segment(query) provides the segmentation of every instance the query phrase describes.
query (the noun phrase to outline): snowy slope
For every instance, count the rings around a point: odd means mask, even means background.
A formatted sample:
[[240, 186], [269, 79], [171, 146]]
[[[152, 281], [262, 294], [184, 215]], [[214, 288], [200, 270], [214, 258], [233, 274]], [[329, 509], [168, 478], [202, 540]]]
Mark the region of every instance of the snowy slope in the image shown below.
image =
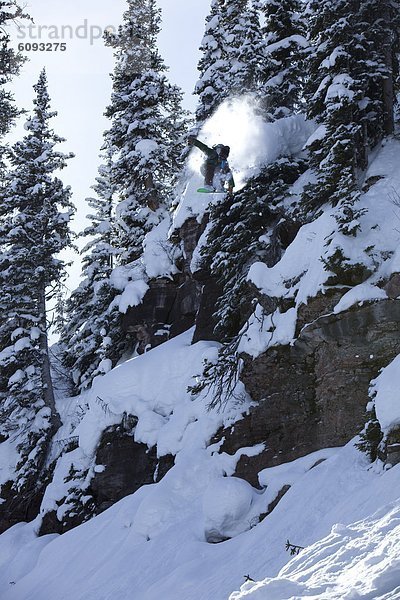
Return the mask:
[[[271, 600], [295, 597], [334, 598], [375, 598], [374, 594], [361, 595], [375, 584], [386, 593], [400, 585], [400, 580], [392, 569], [396, 564], [396, 551], [399, 543], [398, 530], [400, 467], [379, 473], [369, 470], [364, 458], [351, 444], [330, 453], [326, 461], [300, 475], [296, 462], [292, 465], [295, 475], [292, 487], [272, 513], [258, 526], [228, 541], [218, 544], [206, 544], [204, 537], [204, 515], [200, 508], [207, 468], [205, 457], [198, 454], [192, 456], [190, 470], [178, 463], [159, 484], [144, 487], [89, 522], [59, 537], [52, 535], [37, 539], [34, 535], [34, 524], [19, 524], [0, 537], [0, 583], [4, 600], [60, 600], [65, 598], [103, 600], [120, 599], [155, 600], [160, 598], [182, 600], [222, 600], [241, 585], [244, 574], [256, 579], [278, 577], [273, 583], [268, 580], [260, 586], [264, 595], [254, 596]], [[284, 551], [287, 538], [294, 543], [305, 546], [318, 542], [296, 558], [279, 574], [291, 557]], [[387, 531], [390, 554], [383, 553], [382, 531]], [[350, 581], [353, 587], [353, 595], [340, 596]], [[355, 567], [360, 560], [365, 568], [357, 579]], [[324, 595], [330, 581], [336, 583], [331, 595]], [[367, 522], [354, 526], [354, 522], [365, 518]], [[150, 539], [145, 538], [150, 526], [153, 532]], [[155, 527], [164, 518], [164, 527]]]
[[331, 533], [308, 549], [282, 569], [277, 578], [270, 578], [256, 584], [248, 583], [241, 587], [241, 591], [230, 596], [230, 600], [283, 600], [293, 598], [322, 598], [326, 600], [352, 600], [360, 598], [374, 600], [396, 600], [400, 598], [400, 507], [397, 501], [380, 509], [370, 517], [349, 526], [338, 524], [333, 527]]
[[[175, 465], [159, 483], [143, 487], [94, 519], [61, 536], [51, 535], [37, 538], [35, 534], [39, 521], [15, 526], [0, 537], [0, 589], [5, 600], [109, 600], [114, 599], [155, 600], [161, 598], [179, 600], [223, 600], [240, 587], [245, 575], [262, 581], [257, 586], [246, 584], [238, 598], [253, 594], [269, 600], [291, 598], [375, 598], [375, 588], [383, 595], [398, 586], [396, 559], [400, 479], [400, 465], [385, 471], [376, 465], [373, 469], [351, 441], [345, 448], [322, 450], [287, 464], [261, 471], [259, 478], [262, 489], [257, 491], [244, 481], [230, 477], [241, 453], [256, 454], [261, 447], [242, 449], [233, 457], [215, 452], [216, 447], [206, 447], [207, 440], [221, 423], [238, 418], [238, 409], [233, 406], [226, 416], [206, 411], [203, 402], [192, 401], [181, 393], [189, 375], [205, 355], [211, 356], [216, 346], [205, 342], [191, 346], [189, 332], [140, 357], [129, 361], [100, 379], [102, 392], [114, 411], [135, 406], [140, 418], [144, 418], [146, 434], [176, 445], [177, 455]], [[80, 426], [82, 456], [90, 457], [99, 431], [105, 424], [97, 419], [111, 420], [113, 416], [96, 412], [97, 404], [89, 399], [90, 409]], [[292, 486], [273, 512], [257, 525], [258, 517], [285, 484]], [[292, 562], [284, 547], [287, 539], [296, 544], [309, 547]], [[218, 544], [206, 543], [210, 530], [234, 538]], [[169, 415], [154, 424], [147, 413], [156, 410]], [[363, 577], [355, 577], [361, 563]], [[343, 596], [343, 590], [352, 589], [352, 595]], [[389, 397], [386, 408], [390, 411], [393, 401]], [[158, 369], [159, 379], [154, 379], [154, 369]], [[173, 375], [169, 388], [166, 377]], [[365, 524], [352, 524], [366, 518]], [[382, 531], [389, 533], [385, 542]]]
[[[177, 461], [187, 454], [189, 463], [191, 455], [204, 449], [219, 427], [228, 425], [238, 419], [249, 405], [243, 386], [239, 382], [237, 393], [243, 397], [243, 403], [232, 406], [222, 413], [207, 410], [208, 400], [201, 395], [194, 399], [186, 389], [195, 383], [195, 376], [201, 372], [204, 360], [215, 360], [218, 344], [211, 342], [200, 342], [191, 346], [193, 330], [190, 330], [143, 355], [134, 358], [118, 366], [104, 376], [96, 378], [90, 391], [75, 399], [76, 407], [88, 406], [85, 415], [70, 429], [66, 423], [59, 435], [66, 443], [68, 436], [78, 441], [78, 447], [62, 456], [57, 463], [51, 483], [47, 486], [41, 509], [42, 514], [55, 510], [59, 519], [70, 509], [79, 486], [84, 494], [96, 469], [95, 452], [102, 433], [109, 426], [121, 423], [125, 414], [135, 415], [138, 419], [134, 434], [135, 441], [144, 443], [150, 448], [157, 445], [157, 456], [169, 454], [177, 455]], [[81, 478], [70, 481], [67, 477], [71, 467], [83, 474]], [[66, 407], [71, 413], [73, 422], [75, 417], [70, 405], [70, 399], [66, 399]], [[232, 472], [240, 455], [231, 460], [229, 468]], [[225, 466], [221, 463], [216, 466], [216, 472], [223, 473]], [[168, 524], [168, 516], [158, 517]], [[142, 534], [151, 535], [151, 530]], [[201, 485], [206, 484], [208, 475]]]

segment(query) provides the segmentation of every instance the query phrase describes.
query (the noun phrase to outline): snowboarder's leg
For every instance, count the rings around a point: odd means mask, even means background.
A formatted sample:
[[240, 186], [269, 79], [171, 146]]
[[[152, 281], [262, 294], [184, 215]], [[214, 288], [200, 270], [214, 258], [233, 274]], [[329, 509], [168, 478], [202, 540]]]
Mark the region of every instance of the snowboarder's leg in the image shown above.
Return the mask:
[[215, 166], [212, 162], [206, 161], [204, 165], [204, 172], [203, 170], [204, 178], [204, 182], [205, 186], [213, 186], [213, 182], [215, 170]]
[[224, 175], [221, 171], [220, 169], [215, 169], [213, 180], [213, 187], [214, 187], [216, 191], [220, 192], [225, 191], [224, 185], [225, 181], [225, 179]]

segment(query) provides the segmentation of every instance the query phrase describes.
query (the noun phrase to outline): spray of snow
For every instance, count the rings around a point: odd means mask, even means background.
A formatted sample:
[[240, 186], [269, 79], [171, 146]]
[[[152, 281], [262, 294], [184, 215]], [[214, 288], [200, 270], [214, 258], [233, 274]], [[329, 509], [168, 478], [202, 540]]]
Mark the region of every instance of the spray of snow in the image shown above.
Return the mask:
[[[198, 138], [209, 146], [222, 143], [231, 147], [229, 162], [236, 182], [235, 191], [242, 189], [249, 178], [256, 175], [263, 167], [280, 157], [298, 154], [314, 131], [316, 126], [301, 114], [278, 120], [272, 123], [264, 121], [254, 100], [246, 96], [225, 101], [207, 121], [199, 133]], [[217, 194], [201, 195], [195, 192], [203, 182], [200, 169], [205, 157], [199, 149], [193, 149], [188, 160], [188, 180], [174, 216], [173, 229], [180, 228], [188, 218], [195, 217], [200, 221], [210, 203], [217, 203], [222, 196]]]
[[[297, 115], [270, 123], [263, 120], [256, 102], [252, 98], [246, 96], [225, 101], [205, 124], [199, 134], [199, 138], [210, 146], [221, 143], [230, 146], [231, 150], [229, 161], [237, 178], [237, 188], [242, 187], [247, 179], [258, 171], [261, 166], [276, 160], [279, 156], [296, 154], [300, 151], [315, 128], [314, 124], [306, 121], [304, 115]], [[190, 163], [191, 169], [197, 172], [203, 159], [201, 153], [196, 151], [191, 154]]]

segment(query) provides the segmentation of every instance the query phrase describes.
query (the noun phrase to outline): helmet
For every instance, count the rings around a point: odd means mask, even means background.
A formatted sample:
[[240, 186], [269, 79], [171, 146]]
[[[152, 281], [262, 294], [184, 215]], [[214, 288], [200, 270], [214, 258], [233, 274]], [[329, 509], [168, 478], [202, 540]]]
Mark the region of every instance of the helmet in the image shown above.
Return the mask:
[[230, 151], [230, 147], [222, 144], [218, 144], [212, 147], [216, 151], [219, 157], [223, 159], [227, 159], [229, 155]]

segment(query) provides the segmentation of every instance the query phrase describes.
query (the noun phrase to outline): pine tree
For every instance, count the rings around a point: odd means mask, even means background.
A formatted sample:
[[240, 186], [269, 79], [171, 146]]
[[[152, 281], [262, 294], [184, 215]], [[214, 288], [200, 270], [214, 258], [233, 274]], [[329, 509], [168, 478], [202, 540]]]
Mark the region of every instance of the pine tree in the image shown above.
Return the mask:
[[206, 19], [205, 32], [200, 49], [203, 54], [199, 62], [198, 69], [200, 73], [199, 80], [196, 85], [195, 92], [199, 97], [199, 104], [196, 114], [197, 121], [201, 123], [212, 114], [225, 99], [241, 95], [254, 93], [257, 89], [260, 72], [260, 58], [258, 51], [262, 42], [258, 11], [251, 0], [212, 0], [210, 13]]
[[[13, 96], [7, 86], [14, 76], [18, 75], [20, 68], [26, 59], [21, 54], [11, 47], [11, 40], [10, 35], [7, 29], [11, 23], [23, 19], [29, 19], [28, 15], [24, 13], [23, 9], [13, 0], [0, 0], [0, 140], [7, 134], [16, 118], [21, 114], [14, 102]], [[0, 143], [0, 179], [4, 178], [5, 164], [4, 159], [7, 151], [7, 147]]]
[[11, 92], [5, 89], [6, 84], [19, 72], [20, 68], [26, 59], [17, 51], [11, 47], [11, 39], [7, 27], [14, 21], [30, 18], [24, 12], [22, 8], [13, 0], [0, 0], [0, 137], [5, 135], [9, 130], [13, 122], [20, 112], [15, 106]]
[[[360, 220], [364, 211], [358, 207], [360, 174], [368, 166], [368, 156], [371, 149], [386, 133], [393, 130], [393, 81], [396, 75], [394, 59], [388, 62], [388, 55], [394, 56], [399, 41], [395, 26], [399, 16], [386, 3], [364, 2], [357, 0], [330, 0], [322, 4], [314, 0], [310, 0], [307, 6], [309, 34], [314, 46], [307, 63], [308, 79], [307, 84], [308, 116], [315, 119], [320, 126], [316, 136], [310, 147], [311, 164], [316, 180], [305, 188], [303, 199], [306, 211], [313, 210], [328, 202], [337, 207], [336, 216], [339, 233], [355, 236], [360, 228]], [[363, 277], [362, 264], [352, 264], [341, 245], [336, 244], [331, 246], [331, 255], [324, 265], [340, 279], [356, 281]], [[388, 101], [388, 87], [392, 90]]]
[[222, 64], [224, 53], [224, 49], [221, 29], [222, 13], [221, 15], [222, 5], [221, 0], [212, 0], [210, 12], [206, 19], [204, 36], [200, 48], [202, 56], [199, 62], [198, 68], [200, 76], [195, 88], [195, 92], [199, 97], [199, 105], [197, 109], [196, 116], [198, 122], [202, 122], [211, 115], [226, 96], [227, 89], [220, 80], [218, 76], [218, 70]]
[[25, 124], [26, 136], [13, 147], [11, 166], [2, 195], [0, 218], [0, 303], [2, 318], [0, 329], [0, 361], [1, 371], [0, 392], [1, 398], [0, 431], [2, 440], [10, 438], [15, 442], [19, 455], [14, 485], [16, 490], [23, 491], [40, 475], [45, 459], [50, 437], [60, 423], [54, 400], [48, 350], [48, 328], [46, 318], [47, 301], [54, 295], [65, 276], [65, 264], [59, 257], [59, 253], [71, 245], [69, 222], [74, 209], [70, 199], [71, 192], [53, 172], [66, 167], [66, 160], [71, 157], [56, 150], [55, 146], [64, 140], [51, 129], [48, 121], [57, 114], [51, 110], [45, 71], [43, 70], [34, 89], [36, 93], [33, 114]]
[[[289, 157], [279, 159], [264, 168], [261, 174], [248, 182], [246, 186], [236, 194], [234, 202], [229, 198], [215, 205], [210, 212], [211, 226], [206, 245], [201, 249], [205, 266], [221, 286], [222, 292], [216, 307], [216, 332], [221, 341], [228, 342], [236, 337], [252, 311], [251, 301], [253, 297], [246, 280], [249, 269], [254, 262], [259, 261], [269, 262], [272, 256], [277, 261], [283, 248], [276, 246], [277, 241], [270, 238], [268, 232], [284, 215], [280, 203], [287, 195], [290, 184], [294, 183], [306, 168], [305, 161]], [[270, 249], [274, 244], [273, 253]]]
[[250, 0], [225, 0], [222, 13], [223, 55], [224, 60], [218, 72], [220, 78], [229, 96], [241, 95], [256, 92], [258, 83], [260, 57], [256, 52], [262, 41], [258, 11]]
[[359, 59], [363, 69], [360, 78], [368, 81], [368, 89], [366, 97], [368, 101], [368, 116], [366, 120], [367, 139], [372, 147], [385, 135], [391, 135], [394, 131], [394, 107], [396, 103], [395, 90], [395, 83], [399, 75], [400, 31], [400, 0], [367, 0], [360, 3], [357, 28], [358, 36], [365, 35], [368, 55], [360, 54]]
[[264, 57], [259, 88], [262, 95], [262, 106], [267, 118], [271, 120], [282, 118], [299, 111], [303, 108], [302, 99], [302, 92], [304, 77], [304, 60], [310, 45], [306, 39], [306, 29], [304, 19], [302, 15], [302, 2], [298, 0], [260, 0], [259, 4], [264, 21], [263, 33], [264, 37], [259, 53]]
[[123, 22], [116, 35], [107, 35], [106, 42], [113, 48], [116, 61], [111, 102], [105, 113], [111, 119], [111, 127], [105, 134], [106, 163], [100, 168], [95, 189], [97, 197], [89, 201], [95, 212], [90, 218], [93, 224], [82, 234], [93, 238], [84, 249], [82, 282], [72, 294], [66, 305], [67, 321], [62, 328], [62, 336], [66, 343], [64, 350], [64, 364], [72, 369], [77, 389], [84, 389], [92, 383], [94, 377], [115, 365], [125, 352], [132, 349], [130, 341], [122, 330], [117, 296], [123, 291], [115, 282], [115, 273], [123, 268], [126, 272], [143, 274], [142, 260], [144, 236], [164, 218], [169, 215], [168, 208], [173, 187], [176, 182], [181, 162], [186, 114], [182, 107], [182, 94], [178, 87], [170, 84], [165, 74], [167, 69], [156, 47], [161, 19], [160, 12], [154, 0], [128, 0], [128, 8], [123, 17]]
[[317, 173], [317, 182], [306, 188], [304, 197], [307, 207], [318, 206], [329, 200], [334, 206], [346, 202], [349, 212], [359, 196], [357, 186], [357, 168], [356, 139], [361, 133], [360, 111], [359, 107], [363, 97], [363, 89], [358, 86], [358, 81], [355, 71], [357, 67], [353, 51], [355, 30], [349, 0], [330, 0], [322, 6], [313, 0], [308, 5], [310, 35], [315, 45], [315, 50], [310, 56], [308, 62], [310, 76], [308, 82], [309, 118], [315, 118], [321, 125], [321, 133], [311, 145], [311, 163]]
[[113, 180], [113, 160], [114, 149], [106, 146], [103, 157], [105, 162], [99, 168], [99, 174], [93, 187], [97, 197], [87, 199], [93, 213], [88, 216], [92, 223], [80, 234], [90, 240], [82, 250], [82, 281], [67, 300], [65, 310], [66, 314], [65, 321], [60, 328], [60, 337], [63, 342], [62, 360], [64, 365], [70, 369], [77, 391], [87, 388], [92, 382], [95, 376], [108, 370], [122, 355], [124, 348], [123, 332], [121, 331], [118, 307], [112, 303], [119, 292], [111, 283], [110, 279], [117, 257], [115, 223], [114, 218], [116, 189]]
[[354, 234], [358, 228], [357, 215], [353, 208], [358, 198], [358, 170], [367, 168], [369, 150], [383, 137], [388, 121], [393, 121], [393, 93], [391, 108], [385, 107], [384, 97], [388, 78], [392, 81], [395, 76], [393, 60], [390, 74], [386, 64], [389, 44], [389, 54], [394, 54], [398, 42], [394, 24], [398, 18], [393, 11], [386, 20], [381, 16], [384, 6], [376, 1], [364, 2], [357, 0], [330, 0], [322, 4], [315, 0], [310, 0], [307, 9], [310, 37], [315, 47], [307, 62], [308, 80], [307, 85], [308, 115], [320, 124], [320, 134], [311, 146], [311, 163], [317, 174], [317, 183], [307, 188], [304, 198], [307, 206], [319, 206], [327, 201], [344, 207], [343, 212], [348, 213], [343, 219], [347, 233]]
[[167, 69], [157, 49], [156, 43], [161, 21], [160, 10], [156, 8], [155, 0], [128, 0], [128, 8], [123, 17], [123, 24], [116, 35], [108, 36], [107, 43], [115, 49], [116, 66], [113, 76], [113, 90], [111, 103], [105, 112], [112, 124], [107, 136], [108, 143], [118, 150], [114, 157], [113, 175], [119, 199], [116, 213], [120, 235], [119, 244], [124, 250], [120, 261], [127, 262], [135, 260], [141, 256], [144, 236], [167, 215], [168, 200], [180, 165], [179, 158], [183, 149], [183, 135], [185, 131], [185, 115], [181, 107], [182, 93], [178, 87], [169, 83], [165, 74]]

